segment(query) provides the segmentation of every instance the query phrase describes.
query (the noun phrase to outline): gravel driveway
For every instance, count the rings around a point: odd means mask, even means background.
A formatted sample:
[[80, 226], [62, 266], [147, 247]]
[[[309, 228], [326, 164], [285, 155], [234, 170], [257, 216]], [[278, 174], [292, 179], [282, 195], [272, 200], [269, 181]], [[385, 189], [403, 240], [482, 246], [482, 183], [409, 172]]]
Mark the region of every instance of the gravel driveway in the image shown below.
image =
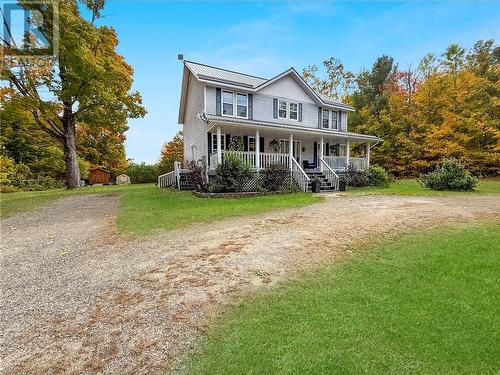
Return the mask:
[[32, 213], [23, 213], [1, 221], [1, 271], [0, 276], [1, 300], [0, 321], [2, 374], [97, 373], [143, 374], [162, 373], [176, 365], [177, 358], [194, 344], [206, 327], [208, 319], [224, 306], [257, 289], [273, 283], [298, 270], [344, 257], [349, 253], [348, 247], [356, 242], [368, 240], [376, 235], [401, 231], [413, 228], [427, 228], [446, 222], [467, 221], [489, 217], [500, 217], [500, 198], [494, 195], [444, 198], [383, 196], [340, 196], [332, 193], [324, 202], [306, 207], [242, 218], [235, 218], [142, 237], [134, 237], [117, 234], [113, 225], [120, 198], [113, 196], [77, 196], [60, 199], [47, 207]]

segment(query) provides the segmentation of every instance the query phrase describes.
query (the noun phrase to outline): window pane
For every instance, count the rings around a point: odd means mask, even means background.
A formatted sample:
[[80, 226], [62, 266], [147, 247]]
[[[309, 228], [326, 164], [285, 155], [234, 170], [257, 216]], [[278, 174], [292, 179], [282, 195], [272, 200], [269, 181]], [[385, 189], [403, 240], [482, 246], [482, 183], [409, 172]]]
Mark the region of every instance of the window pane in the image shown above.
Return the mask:
[[232, 92], [228, 92], [224, 91], [223, 94], [223, 102], [226, 103], [233, 103], [233, 94]]
[[289, 104], [290, 108], [290, 119], [298, 120], [298, 104], [296, 103], [291, 103]]
[[224, 103], [223, 106], [223, 114], [226, 115], [233, 115], [233, 106], [232, 104]]
[[248, 140], [248, 151], [255, 152], [256, 150], [255, 137], [249, 137]]
[[238, 94], [237, 97], [237, 105], [247, 106], [247, 96], [245, 95]]
[[323, 110], [323, 128], [328, 128], [329, 126], [329, 111], [327, 110]]
[[279, 103], [279, 107], [278, 116], [281, 118], [286, 118], [287, 116], [287, 102], [285, 101], [281, 101], [280, 99]]
[[237, 108], [237, 116], [240, 117], [247, 117], [247, 107], [245, 106], [238, 105]]

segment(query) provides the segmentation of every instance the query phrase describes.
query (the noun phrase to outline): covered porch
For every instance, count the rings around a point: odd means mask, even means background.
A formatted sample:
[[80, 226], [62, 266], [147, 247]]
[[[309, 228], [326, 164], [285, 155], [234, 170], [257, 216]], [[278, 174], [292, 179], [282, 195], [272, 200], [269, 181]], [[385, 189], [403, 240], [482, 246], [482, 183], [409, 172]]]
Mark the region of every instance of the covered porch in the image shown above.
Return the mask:
[[[326, 168], [338, 173], [345, 172], [348, 168], [364, 169], [370, 166], [370, 151], [377, 138], [351, 133], [334, 132], [317, 129], [270, 129], [239, 124], [237, 126], [226, 124], [215, 124], [208, 133], [208, 162], [210, 170], [214, 170], [218, 164], [224, 160], [224, 156], [230, 153], [239, 157], [257, 171], [278, 163], [290, 166], [291, 170], [296, 163], [304, 172], [323, 172]], [[355, 146], [357, 152], [356, 156], [352, 156], [352, 150]]]

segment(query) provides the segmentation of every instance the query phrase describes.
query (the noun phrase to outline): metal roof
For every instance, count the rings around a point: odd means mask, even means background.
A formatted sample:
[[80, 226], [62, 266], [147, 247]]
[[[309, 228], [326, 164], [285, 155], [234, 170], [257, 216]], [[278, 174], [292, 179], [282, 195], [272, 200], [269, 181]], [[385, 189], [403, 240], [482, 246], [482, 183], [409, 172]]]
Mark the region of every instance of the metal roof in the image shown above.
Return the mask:
[[254, 88], [267, 81], [267, 79], [220, 68], [189, 61], [185, 61], [185, 64], [198, 79], [207, 80], [226, 83], [250, 88]]

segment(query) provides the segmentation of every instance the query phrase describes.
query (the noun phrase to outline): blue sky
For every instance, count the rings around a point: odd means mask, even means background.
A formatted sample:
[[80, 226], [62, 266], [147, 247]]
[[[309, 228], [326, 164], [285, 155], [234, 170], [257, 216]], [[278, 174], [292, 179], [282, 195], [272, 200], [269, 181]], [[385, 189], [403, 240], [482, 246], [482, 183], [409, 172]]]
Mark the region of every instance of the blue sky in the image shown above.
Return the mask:
[[401, 67], [416, 66], [421, 58], [428, 52], [439, 54], [451, 43], [458, 43], [468, 48], [477, 40], [494, 38], [498, 42], [500, 38], [500, 2], [376, 2], [342, 2], [314, 1], [294, 2], [281, 1], [261, 2], [208, 2], [197, 2], [108, 0], [101, 23], [113, 26], [117, 31], [120, 41], [118, 50], [135, 69], [134, 88], [142, 94], [148, 113], [145, 118], [130, 120], [126, 143], [127, 157], [139, 162], [156, 163], [163, 143], [171, 139], [180, 128], [177, 121], [182, 69], [182, 64], [177, 59], [177, 53], [183, 53], [186, 59], [223, 67], [269, 78], [293, 66], [300, 72], [306, 65], [317, 64], [332, 56], [340, 59], [348, 69], [357, 72], [364, 67], [369, 68], [376, 57], [385, 54], [392, 55]]

